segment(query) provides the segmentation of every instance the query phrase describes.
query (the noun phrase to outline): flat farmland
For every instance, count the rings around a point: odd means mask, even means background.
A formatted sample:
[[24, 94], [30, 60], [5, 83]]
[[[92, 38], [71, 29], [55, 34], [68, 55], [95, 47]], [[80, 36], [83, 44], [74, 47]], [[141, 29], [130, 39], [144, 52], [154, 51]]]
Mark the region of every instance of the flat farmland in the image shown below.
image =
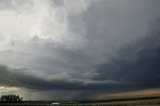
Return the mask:
[[138, 100], [140, 99], [133, 99], [133, 100], [131, 99], [127, 100], [129, 99], [124, 99], [116, 100], [118, 99], [108, 100], [103, 100], [87, 101], [25, 101], [21, 103], [0, 103], [0, 106], [160, 106], [160, 98], [156, 98], [150, 99], [146, 98], [148, 99]]

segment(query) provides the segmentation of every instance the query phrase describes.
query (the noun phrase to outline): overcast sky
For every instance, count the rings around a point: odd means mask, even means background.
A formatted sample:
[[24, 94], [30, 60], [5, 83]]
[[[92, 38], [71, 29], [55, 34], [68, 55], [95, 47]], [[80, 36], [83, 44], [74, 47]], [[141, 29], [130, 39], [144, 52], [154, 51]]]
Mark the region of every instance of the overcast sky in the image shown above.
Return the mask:
[[160, 0], [0, 0], [0, 94], [18, 94], [27, 99], [95, 99], [99, 97], [105, 97], [116, 93], [127, 92], [134, 90], [140, 91], [140, 90], [160, 88], [157, 78], [160, 73]]

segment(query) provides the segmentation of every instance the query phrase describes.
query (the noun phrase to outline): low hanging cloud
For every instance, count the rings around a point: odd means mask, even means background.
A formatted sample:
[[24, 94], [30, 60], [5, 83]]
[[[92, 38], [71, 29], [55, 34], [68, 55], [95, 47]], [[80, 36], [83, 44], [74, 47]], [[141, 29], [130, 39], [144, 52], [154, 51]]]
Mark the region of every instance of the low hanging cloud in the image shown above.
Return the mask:
[[[123, 82], [118, 82], [109, 80], [107, 81], [91, 81], [85, 82], [73, 80], [73, 81], [66, 80], [62, 77], [61, 79], [47, 80], [40, 78], [37, 77], [28, 72], [29, 70], [25, 69], [27, 68], [16, 69], [10, 68], [4, 65], [0, 65], [0, 77], [1, 77], [0, 81], [2, 86], [21, 87], [23, 88], [23, 87], [28, 89], [41, 90], [46, 90], [44, 91], [53, 90], [86, 90], [101, 89], [101, 87], [119, 85], [125, 85], [125, 83]], [[94, 87], [97, 86], [96, 88]], [[17, 73], [18, 72], [20, 73]]]

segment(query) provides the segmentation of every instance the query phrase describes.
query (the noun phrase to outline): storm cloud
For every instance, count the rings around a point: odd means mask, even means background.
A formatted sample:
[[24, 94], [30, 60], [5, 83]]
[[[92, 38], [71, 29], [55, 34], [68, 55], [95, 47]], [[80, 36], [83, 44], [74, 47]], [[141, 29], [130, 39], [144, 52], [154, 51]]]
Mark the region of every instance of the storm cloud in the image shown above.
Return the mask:
[[[95, 98], [105, 92], [110, 92], [108, 93], [116, 92], [154, 88], [160, 87], [159, 86], [157, 78], [160, 73], [160, 36], [159, 38], [160, 30], [160, 13], [159, 0], [143, 0], [139, 1], [127, 0], [81, 0], [77, 1], [73, 0], [12, 0], [0, 0], [0, 78], [0, 86], [15, 87], [22, 89], [29, 89], [28, 96], [30, 92], [36, 91], [37, 94], [41, 92], [55, 93], [56, 92], [70, 92], [64, 98], [72, 94], [71, 98], [79, 98], [83, 99], [83, 93], [87, 94], [86, 98]], [[61, 93], [56, 95], [59, 99]], [[47, 98], [46, 99], [51, 98], [51, 96]], [[94, 91], [95, 95], [92, 94]]]
[[[88, 82], [72, 81], [68, 81], [63, 79], [48, 80], [48, 81], [41, 78], [35, 77], [37, 76], [32, 75], [28, 72], [29, 70], [25, 68], [17, 69], [13, 69], [8, 67], [4, 65], [0, 65], [0, 70], [1, 68], [0, 74], [1, 80], [0, 78], [1, 84], [1, 85], [15, 87], [23, 87], [31, 89], [42, 90], [75, 90], [86, 90], [99, 89], [104, 86], [108, 85], [109, 86], [121, 84], [123, 85], [123, 82], [107, 81], [96, 81]], [[95, 89], [94, 86], [97, 86]]]

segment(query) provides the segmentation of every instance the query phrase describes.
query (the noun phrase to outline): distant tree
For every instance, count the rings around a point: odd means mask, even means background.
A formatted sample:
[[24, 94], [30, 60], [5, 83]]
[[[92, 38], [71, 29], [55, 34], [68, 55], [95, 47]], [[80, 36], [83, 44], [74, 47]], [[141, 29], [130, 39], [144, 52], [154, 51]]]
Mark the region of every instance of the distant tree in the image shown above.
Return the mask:
[[14, 102], [22, 102], [23, 98], [18, 95], [2, 95], [0, 99], [1, 102], [9, 102], [7, 103]]

